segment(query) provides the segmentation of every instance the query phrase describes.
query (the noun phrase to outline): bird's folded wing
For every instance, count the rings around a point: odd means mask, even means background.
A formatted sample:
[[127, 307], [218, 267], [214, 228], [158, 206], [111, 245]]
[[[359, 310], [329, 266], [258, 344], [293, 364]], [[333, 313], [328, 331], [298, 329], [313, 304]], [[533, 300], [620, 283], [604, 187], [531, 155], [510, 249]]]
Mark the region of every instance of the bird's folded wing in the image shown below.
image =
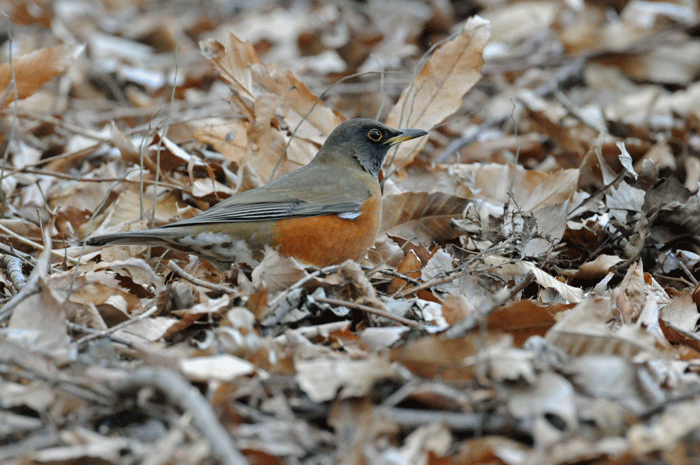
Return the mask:
[[217, 209], [218, 205], [196, 217], [165, 225], [162, 228], [199, 224], [208, 224], [228, 222], [241, 222], [262, 221], [335, 214], [344, 214], [359, 213], [361, 202], [344, 202], [332, 204], [317, 204], [299, 200], [295, 201], [275, 202], [240, 203], [231, 205], [222, 205]]
[[164, 228], [199, 224], [209, 224], [225, 222], [251, 222], [337, 214], [350, 219], [359, 215], [362, 203], [370, 197], [371, 191], [364, 183], [351, 175], [339, 175], [335, 167], [315, 166], [308, 165], [265, 186], [235, 195], [223, 201], [196, 217], [163, 226]]

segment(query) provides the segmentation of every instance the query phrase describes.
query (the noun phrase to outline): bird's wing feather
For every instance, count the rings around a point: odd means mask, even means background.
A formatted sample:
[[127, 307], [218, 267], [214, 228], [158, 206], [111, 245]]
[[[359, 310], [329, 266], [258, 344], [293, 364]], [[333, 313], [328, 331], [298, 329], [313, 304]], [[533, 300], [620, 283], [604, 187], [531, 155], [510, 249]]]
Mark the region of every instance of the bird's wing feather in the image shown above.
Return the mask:
[[[351, 177], [343, 177], [332, 184], [324, 181], [327, 174], [325, 167], [316, 166], [312, 173], [303, 174], [305, 167], [264, 186], [235, 195], [221, 202], [198, 216], [162, 226], [164, 228], [198, 224], [208, 224], [224, 222], [243, 222], [276, 220], [292, 218], [338, 214], [359, 214], [361, 205], [372, 193], [358, 180]], [[314, 174], [311, 178], [319, 181], [310, 184], [308, 174]]]

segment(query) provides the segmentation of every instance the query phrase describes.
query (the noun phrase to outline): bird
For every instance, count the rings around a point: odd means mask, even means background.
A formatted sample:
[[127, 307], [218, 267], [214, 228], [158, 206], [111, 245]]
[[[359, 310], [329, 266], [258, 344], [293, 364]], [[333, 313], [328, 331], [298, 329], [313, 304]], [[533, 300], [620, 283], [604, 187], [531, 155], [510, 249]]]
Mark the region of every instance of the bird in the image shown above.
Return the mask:
[[347, 260], [361, 261], [378, 234], [381, 220], [382, 206], [379, 173], [389, 149], [399, 143], [427, 135], [426, 131], [418, 129], [394, 129], [373, 119], [355, 118], [343, 122], [333, 130], [312, 160], [305, 166], [284, 175], [265, 185], [232, 196], [220, 202], [197, 216], [150, 229], [98, 235], [88, 238], [84, 243], [89, 246], [126, 245], [144, 245], [163, 246], [202, 257], [224, 270], [236, 261], [254, 266], [262, 258], [265, 246], [270, 246], [284, 256], [293, 257], [303, 264], [320, 267], [340, 264]]

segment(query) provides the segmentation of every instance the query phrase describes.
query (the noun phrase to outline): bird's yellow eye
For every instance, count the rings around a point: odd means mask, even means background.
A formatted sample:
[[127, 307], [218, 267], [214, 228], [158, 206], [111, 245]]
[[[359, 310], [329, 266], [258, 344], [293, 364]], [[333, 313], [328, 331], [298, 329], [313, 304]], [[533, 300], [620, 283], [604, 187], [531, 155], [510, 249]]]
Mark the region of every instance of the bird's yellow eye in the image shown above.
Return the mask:
[[368, 132], [367, 136], [371, 141], [375, 142], [379, 142], [382, 138], [382, 133], [377, 129], [372, 129]]

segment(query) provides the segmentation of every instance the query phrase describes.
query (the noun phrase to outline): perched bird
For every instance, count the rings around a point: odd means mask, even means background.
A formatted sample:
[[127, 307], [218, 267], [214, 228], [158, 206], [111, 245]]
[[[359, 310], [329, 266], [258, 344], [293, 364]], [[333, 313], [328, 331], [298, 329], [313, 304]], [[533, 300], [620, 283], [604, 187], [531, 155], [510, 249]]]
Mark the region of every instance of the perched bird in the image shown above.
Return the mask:
[[341, 263], [347, 259], [361, 260], [375, 239], [380, 225], [382, 206], [378, 175], [389, 148], [401, 142], [426, 135], [426, 131], [415, 129], [393, 129], [377, 121], [359, 118], [344, 122], [334, 129], [318, 152], [308, 165], [284, 175], [264, 186], [234, 195], [195, 217], [152, 229], [100, 235], [86, 239], [86, 245], [93, 246], [134, 244], [164, 246], [203, 257], [218, 266], [226, 266], [233, 262], [255, 263], [261, 256], [265, 244], [275, 248], [283, 255], [294, 257], [303, 263], [321, 267]]

